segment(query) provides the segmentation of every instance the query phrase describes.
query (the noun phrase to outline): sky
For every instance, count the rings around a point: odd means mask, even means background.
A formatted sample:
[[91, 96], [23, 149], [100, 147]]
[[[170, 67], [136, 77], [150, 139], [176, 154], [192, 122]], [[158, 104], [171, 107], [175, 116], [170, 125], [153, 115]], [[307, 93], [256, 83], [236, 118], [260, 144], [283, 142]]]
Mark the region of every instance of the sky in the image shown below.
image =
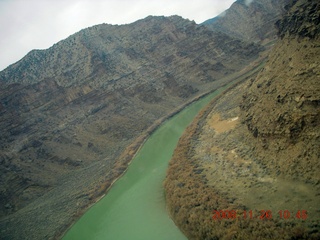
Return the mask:
[[104, 23], [115, 24], [127, 24], [146, 17], [150, 15], [159, 16], [164, 16], [179, 15], [186, 19], [193, 20], [197, 23], [201, 23], [218, 15], [230, 7], [235, 0], [0, 0], [0, 71], [19, 60], [33, 49], [46, 49], [50, 47], [54, 44], [83, 29], [91, 26]]

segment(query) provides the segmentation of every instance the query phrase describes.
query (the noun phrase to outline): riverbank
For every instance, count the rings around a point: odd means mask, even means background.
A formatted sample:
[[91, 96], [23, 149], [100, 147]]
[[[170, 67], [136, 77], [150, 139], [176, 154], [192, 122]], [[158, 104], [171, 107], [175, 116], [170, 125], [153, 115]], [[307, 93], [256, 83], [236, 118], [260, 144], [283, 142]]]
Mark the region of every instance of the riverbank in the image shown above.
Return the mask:
[[281, 37], [270, 53], [268, 62], [258, 75], [247, 81], [239, 84], [216, 99], [203, 110], [186, 130], [181, 138], [170, 162], [166, 179], [164, 183], [168, 208], [177, 225], [189, 239], [257, 239], [265, 240], [274, 239], [320, 239], [319, 203], [320, 202], [319, 153], [320, 146], [319, 97], [320, 89], [318, 84], [320, 69], [317, 64], [319, 53], [319, 36], [307, 37], [306, 31], [312, 32], [316, 27], [302, 17], [297, 23], [296, 13], [311, 17], [318, 4], [311, 5], [309, 1], [298, 1], [286, 18], [278, 23]]
[[186, 239], [180, 231], [174, 224], [167, 213], [164, 199], [162, 183], [167, 169], [168, 162], [172, 155], [174, 149], [178, 140], [185, 128], [192, 120], [202, 107], [207, 104], [214, 95], [219, 93], [215, 92], [190, 105], [180, 112], [169, 119], [150, 135], [131, 163], [123, 176], [115, 183], [106, 196], [88, 210], [65, 235], [64, 239], [87, 239], [91, 238], [102, 239], [160, 239]]
[[[319, 227], [318, 211], [319, 195], [319, 186], [307, 181], [308, 174], [304, 174], [305, 180], [299, 180], [289, 174], [278, 176], [272, 173], [270, 166], [266, 167], [255, 160], [257, 155], [250, 144], [254, 142], [254, 138], [246, 133], [246, 127], [241, 127], [239, 116], [239, 109], [235, 103], [242, 98], [241, 89], [246, 88], [246, 84], [240, 84], [216, 98], [196, 117], [194, 121], [186, 130], [181, 138], [170, 162], [165, 183], [166, 196], [169, 212], [177, 225], [189, 239], [209, 239], [217, 237], [223, 239], [231, 239], [236, 236], [240, 239], [258, 238], [263, 239], [287, 239], [287, 237], [295, 237], [303, 239], [317, 239], [316, 235]], [[227, 217], [232, 210], [236, 219]]]

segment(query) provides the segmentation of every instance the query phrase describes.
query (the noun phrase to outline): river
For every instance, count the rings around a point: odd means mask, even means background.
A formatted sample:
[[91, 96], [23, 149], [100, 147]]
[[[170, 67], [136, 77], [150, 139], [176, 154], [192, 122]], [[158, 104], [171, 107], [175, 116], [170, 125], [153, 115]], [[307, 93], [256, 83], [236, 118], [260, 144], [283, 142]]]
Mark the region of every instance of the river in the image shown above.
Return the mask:
[[115, 183], [107, 194], [97, 203], [88, 210], [72, 227], [63, 238], [65, 240], [79, 240], [83, 239], [88, 240], [130, 240], [163, 240], [170, 239], [181, 240], [186, 238], [175, 225], [169, 216], [166, 210], [164, 192], [162, 184], [165, 177], [167, 168], [175, 147], [181, 135], [186, 127], [190, 124], [201, 108], [208, 104], [210, 100], [222, 90], [221, 89], [193, 103], [164, 123], [150, 136], [131, 163], [126, 173], [119, 179]]

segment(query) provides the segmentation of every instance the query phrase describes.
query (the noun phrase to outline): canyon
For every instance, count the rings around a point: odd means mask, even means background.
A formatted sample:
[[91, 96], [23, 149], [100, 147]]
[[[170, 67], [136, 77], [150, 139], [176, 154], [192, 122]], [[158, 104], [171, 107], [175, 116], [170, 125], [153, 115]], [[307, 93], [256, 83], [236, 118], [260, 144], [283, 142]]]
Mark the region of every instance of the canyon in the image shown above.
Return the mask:
[[[286, 1], [256, 0], [249, 4], [242, 0], [238, 0], [225, 13], [226, 18], [200, 24], [175, 16], [150, 16], [127, 25], [116, 25], [104, 24], [93, 26], [76, 33], [45, 50], [33, 50], [19, 61], [0, 72], [0, 182], [0, 231], [3, 239], [51, 239], [60, 238], [67, 228], [92, 204], [105, 194], [117, 178], [123, 174], [132, 158], [143, 142], [159, 124], [191, 102], [229, 83], [242, 75], [262, 65], [277, 38], [274, 24], [285, 10]], [[233, 26], [238, 24], [238, 18], [248, 27], [241, 29], [241, 38]], [[217, 26], [217, 21], [226, 23], [220, 30]], [[268, 31], [260, 32], [261, 24]], [[260, 8], [271, 4], [273, 8]]]

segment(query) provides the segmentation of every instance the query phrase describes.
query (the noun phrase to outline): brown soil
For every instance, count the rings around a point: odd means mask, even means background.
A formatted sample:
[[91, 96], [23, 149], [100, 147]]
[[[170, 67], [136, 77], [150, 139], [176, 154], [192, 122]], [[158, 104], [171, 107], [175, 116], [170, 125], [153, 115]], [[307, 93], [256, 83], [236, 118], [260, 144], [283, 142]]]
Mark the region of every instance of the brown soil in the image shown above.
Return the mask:
[[231, 119], [221, 120], [220, 115], [216, 113], [208, 120], [208, 125], [215, 130], [215, 132], [219, 134], [220, 133], [230, 130], [234, 128], [238, 122], [239, 117], [238, 116]]

